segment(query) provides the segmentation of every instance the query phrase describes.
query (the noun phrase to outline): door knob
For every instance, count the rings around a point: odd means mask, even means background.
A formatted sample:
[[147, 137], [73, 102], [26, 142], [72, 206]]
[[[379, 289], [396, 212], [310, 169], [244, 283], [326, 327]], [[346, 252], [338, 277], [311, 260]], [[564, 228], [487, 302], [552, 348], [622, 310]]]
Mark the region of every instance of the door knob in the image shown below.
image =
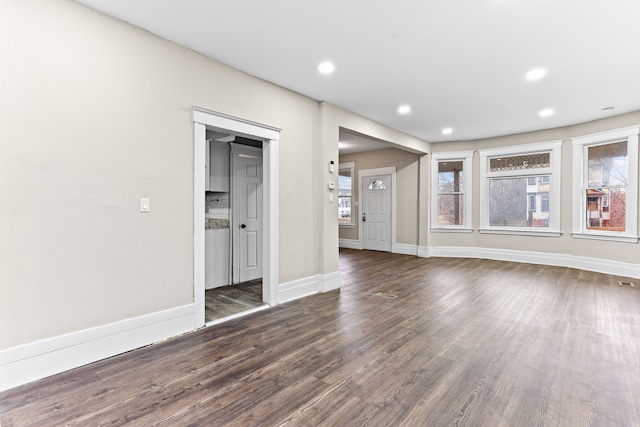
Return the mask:
[[362, 221], [365, 222], [366, 222], [366, 214], [363, 214]]
[[244, 229], [245, 227], [246, 229], [246, 224], [241, 224], [241, 226], [240, 227]]

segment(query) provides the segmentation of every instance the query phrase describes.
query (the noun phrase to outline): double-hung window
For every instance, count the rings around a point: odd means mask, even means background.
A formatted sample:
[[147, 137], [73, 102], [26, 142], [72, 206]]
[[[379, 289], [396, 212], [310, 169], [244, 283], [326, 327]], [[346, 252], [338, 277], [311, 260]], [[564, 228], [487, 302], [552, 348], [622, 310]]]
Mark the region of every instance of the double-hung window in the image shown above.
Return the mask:
[[453, 231], [472, 232], [472, 167], [473, 151], [450, 153], [432, 153], [432, 190], [431, 231]]
[[339, 164], [338, 184], [338, 222], [340, 227], [355, 227], [355, 219], [352, 211], [354, 174], [355, 164], [354, 162], [345, 162]]
[[560, 236], [560, 190], [561, 140], [523, 145], [480, 150], [480, 233], [492, 233]]
[[640, 127], [636, 126], [573, 138], [573, 166], [574, 170], [573, 201], [573, 237], [584, 238], [638, 242], [637, 214], [638, 206], [638, 138]]

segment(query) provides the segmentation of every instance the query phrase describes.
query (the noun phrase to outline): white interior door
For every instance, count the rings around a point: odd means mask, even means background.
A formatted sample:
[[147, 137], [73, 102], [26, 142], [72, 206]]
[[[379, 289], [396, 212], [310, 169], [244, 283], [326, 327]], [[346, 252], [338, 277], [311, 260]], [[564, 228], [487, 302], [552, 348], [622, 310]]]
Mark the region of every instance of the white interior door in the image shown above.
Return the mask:
[[392, 221], [392, 197], [391, 175], [380, 175], [378, 176], [366, 176], [362, 177], [361, 187], [362, 195], [361, 219], [362, 235], [362, 248], [368, 250], [391, 251]]
[[234, 164], [233, 191], [234, 208], [232, 213], [233, 223], [233, 275], [234, 283], [239, 283], [257, 279], [262, 277], [263, 197], [262, 185], [263, 181], [262, 172], [262, 149], [234, 144], [232, 148], [232, 160]]

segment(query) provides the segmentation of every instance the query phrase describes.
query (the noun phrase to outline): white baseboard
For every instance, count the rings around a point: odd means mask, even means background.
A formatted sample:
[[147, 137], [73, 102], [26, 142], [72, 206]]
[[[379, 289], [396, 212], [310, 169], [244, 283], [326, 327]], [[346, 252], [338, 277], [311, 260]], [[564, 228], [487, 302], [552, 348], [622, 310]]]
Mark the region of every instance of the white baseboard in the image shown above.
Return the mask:
[[[405, 244], [395, 243], [392, 245], [391, 252], [394, 253], [418, 256], [418, 245]], [[347, 239], [339, 239], [339, 247], [342, 248], [361, 250], [363, 249], [361, 242], [359, 240]]]
[[276, 298], [278, 304], [282, 303], [320, 292], [320, 275], [315, 275], [305, 278], [299, 279], [286, 283], [278, 285]]
[[428, 256], [433, 257], [483, 258], [487, 259], [555, 266], [567, 267], [607, 274], [636, 278], [640, 278], [640, 264], [595, 258], [556, 253], [543, 253], [539, 252], [470, 247], [429, 247]]
[[400, 254], [417, 256], [418, 254], [418, 246], [416, 245], [404, 244], [397, 243], [393, 245], [392, 252]]
[[430, 257], [430, 247], [424, 246], [419, 246], [418, 249], [418, 257], [421, 257], [426, 258]]
[[286, 302], [321, 292], [325, 292], [340, 288], [340, 276], [339, 272], [335, 272], [324, 275], [320, 274], [292, 281], [278, 286], [277, 295], [278, 304]]
[[336, 272], [324, 275], [321, 275], [320, 280], [321, 278], [321, 287], [320, 285], [321, 292], [326, 292], [341, 288], [340, 287], [340, 274], [338, 270]]
[[5, 390], [119, 354], [194, 330], [195, 318], [195, 304], [183, 306], [72, 333], [10, 348], [0, 351], [0, 391]]
[[362, 250], [362, 246], [359, 240], [351, 239], [339, 239], [339, 247], [344, 248]]
[[[195, 303], [183, 306], [72, 333], [6, 349], [0, 351], [0, 392], [12, 388], [148, 345], [195, 330]], [[324, 275], [320, 274], [286, 283], [278, 286], [277, 301], [281, 303], [320, 292], [325, 292], [340, 288], [340, 275], [338, 271]]]

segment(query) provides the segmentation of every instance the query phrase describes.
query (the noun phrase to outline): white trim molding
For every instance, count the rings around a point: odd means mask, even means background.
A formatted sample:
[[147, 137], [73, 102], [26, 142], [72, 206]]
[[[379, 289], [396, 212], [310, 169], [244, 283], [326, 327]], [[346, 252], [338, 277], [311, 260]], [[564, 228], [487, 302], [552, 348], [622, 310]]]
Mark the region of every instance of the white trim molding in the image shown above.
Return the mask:
[[339, 246], [340, 248], [344, 248], [362, 250], [362, 246], [360, 241], [355, 239], [339, 239]]
[[[432, 153], [431, 158], [431, 224], [430, 226], [431, 232], [472, 232], [473, 173], [472, 168], [474, 150], [467, 151]], [[463, 224], [459, 225], [438, 225], [439, 211], [439, 162], [462, 162], [462, 172]]]
[[[563, 140], [550, 141], [479, 150], [480, 158], [480, 198], [479, 231], [483, 233], [549, 236], [561, 236], [560, 220], [561, 192], [561, 152]], [[490, 225], [489, 179], [529, 177], [533, 176], [550, 176], [549, 189], [549, 210], [548, 227], [534, 227], [530, 226], [522, 227]], [[525, 167], [515, 170], [491, 172], [489, 165], [490, 159], [498, 157], [507, 157], [546, 152], [550, 153], [550, 166], [545, 168], [529, 168]]]
[[428, 258], [431, 256], [431, 252], [430, 247], [426, 246], [419, 246], [418, 249], [418, 257], [424, 258]]
[[511, 250], [473, 247], [455, 247], [435, 246], [430, 248], [429, 257], [446, 257], [469, 258], [486, 259], [544, 265], [566, 267], [626, 277], [640, 278], [640, 263], [633, 263], [556, 253]]
[[[419, 249], [417, 245], [397, 243], [393, 243], [391, 252], [394, 253], [408, 255], [418, 256], [419, 252]], [[339, 239], [339, 247], [342, 248], [361, 250], [363, 249], [360, 241], [353, 239]]]
[[297, 299], [314, 294], [319, 293], [320, 291], [320, 274], [311, 276], [284, 283], [278, 285], [277, 290], [277, 298], [278, 304]]
[[5, 390], [75, 368], [182, 334], [193, 330], [196, 309], [193, 303], [171, 309], [84, 330], [14, 347], [0, 351], [0, 391]]
[[277, 128], [195, 106], [192, 106], [192, 115], [194, 130], [194, 186], [193, 190], [194, 204], [194, 300], [196, 311], [194, 322], [194, 329], [205, 326], [204, 289], [205, 254], [204, 217], [206, 134], [207, 129], [222, 131], [239, 136], [262, 139], [263, 164], [263, 301], [272, 306], [277, 305], [277, 292], [279, 255], [279, 217], [278, 146], [279, 135], [281, 130]]
[[320, 292], [327, 292], [335, 290], [340, 288], [340, 273], [341, 272], [337, 271], [329, 274], [320, 275], [319, 279], [320, 281]]
[[345, 170], [350, 170], [351, 188], [351, 198], [350, 205], [351, 223], [340, 223], [338, 224], [340, 228], [355, 228], [357, 219], [354, 214], [355, 201], [354, 198], [354, 192], [356, 183], [355, 168], [355, 161], [351, 161], [347, 162], [343, 162], [339, 163], [338, 170], [338, 214], [340, 214], [339, 209], [340, 211], [340, 171]]
[[340, 288], [340, 276], [339, 272], [335, 272], [324, 275], [319, 274], [295, 280], [278, 285], [277, 292], [277, 300], [279, 304], [322, 292], [326, 292]]
[[[596, 133], [572, 138], [573, 150], [573, 203], [572, 234], [574, 238], [615, 241], [633, 243], [638, 243], [640, 238], [638, 234], [638, 160], [640, 125]], [[589, 186], [588, 177], [588, 148], [617, 142], [627, 142], [627, 180], [625, 199], [625, 231], [593, 230], [587, 229], [586, 192]]]
[[395, 243], [397, 244], [393, 245], [392, 252], [395, 253], [400, 254], [417, 256], [418, 254], [418, 246], [416, 245]]

